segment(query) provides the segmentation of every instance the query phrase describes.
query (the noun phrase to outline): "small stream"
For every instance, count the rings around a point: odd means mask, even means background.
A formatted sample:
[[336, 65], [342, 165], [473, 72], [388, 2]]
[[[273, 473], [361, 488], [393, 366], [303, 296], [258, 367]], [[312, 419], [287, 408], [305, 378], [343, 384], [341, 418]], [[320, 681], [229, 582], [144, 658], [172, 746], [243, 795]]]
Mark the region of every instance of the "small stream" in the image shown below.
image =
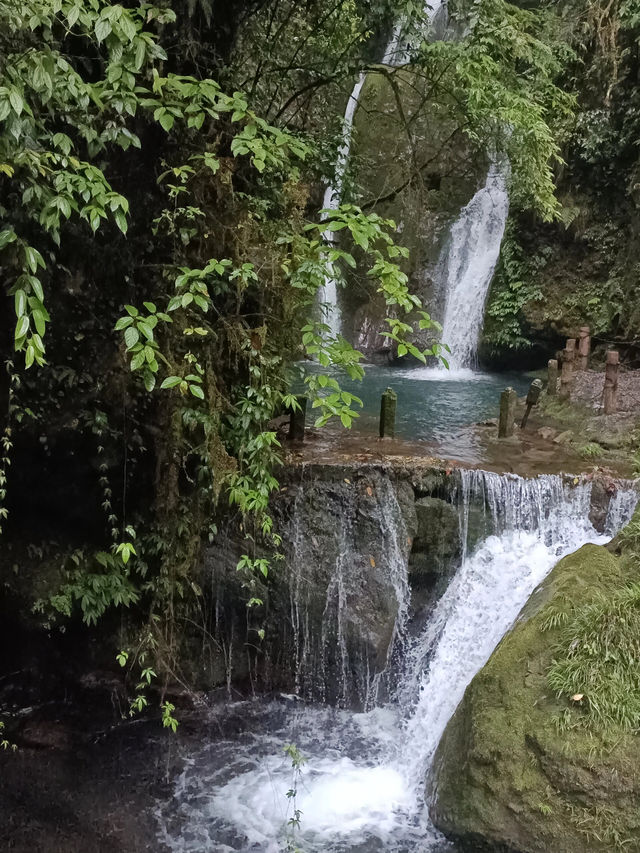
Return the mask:
[[[202, 851], [275, 853], [285, 849], [294, 802], [286, 793], [297, 786], [295, 808], [300, 809], [300, 830], [295, 832], [295, 843], [306, 853], [376, 853], [413, 853], [418, 850], [436, 853], [455, 849], [432, 827], [423, 793], [436, 747], [470, 680], [482, 667], [531, 594], [559, 559], [588, 542], [604, 544], [629, 518], [638, 499], [635, 491], [622, 489], [611, 500], [603, 534], [598, 534], [589, 521], [591, 482], [572, 483], [557, 474], [530, 478], [463, 470], [456, 499], [461, 533], [468, 540], [471, 508], [483, 510], [485, 535], [463, 551], [461, 563], [437, 605], [420, 629], [413, 631], [406, 613], [407, 563], [399, 548], [389, 548], [390, 571], [405, 580], [395, 584], [398, 610], [394, 644], [399, 653], [388, 658], [389, 697], [363, 713], [304, 703], [293, 696], [231, 705], [214, 713], [238, 715], [243, 722], [236, 737], [213, 740], [185, 757], [182, 772], [174, 779], [172, 797], [158, 805], [159, 838], [175, 853], [198, 853]], [[282, 749], [293, 742], [307, 760], [296, 786], [290, 761]], [[395, 497], [387, 496], [391, 510]]]

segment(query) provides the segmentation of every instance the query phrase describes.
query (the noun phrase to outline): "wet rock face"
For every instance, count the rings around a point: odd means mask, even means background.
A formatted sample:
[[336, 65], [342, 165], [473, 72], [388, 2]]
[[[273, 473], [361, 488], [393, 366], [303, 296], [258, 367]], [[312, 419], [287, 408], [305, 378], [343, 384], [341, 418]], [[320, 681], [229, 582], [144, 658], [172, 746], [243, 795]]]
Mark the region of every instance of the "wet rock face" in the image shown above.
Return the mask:
[[415, 505], [417, 532], [413, 542], [409, 562], [409, 576], [412, 587], [424, 590], [444, 589], [461, 557], [462, 548], [458, 510], [449, 502], [439, 497], [421, 497], [416, 500]]
[[[223, 654], [208, 655], [205, 676], [197, 682], [204, 688], [226, 684], [249, 690], [295, 692], [306, 699], [360, 708], [382, 697], [378, 678], [392, 660], [398, 616], [410, 610], [416, 626], [426, 621], [466, 553], [492, 532], [492, 515], [484, 489], [463, 487], [463, 473], [453, 468], [351, 462], [343, 464], [309, 464], [284, 468], [280, 475], [281, 489], [271, 504], [276, 527], [283, 539], [283, 560], [272, 560], [268, 577], [249, 579], [235, 568], [242, 554], [269, 555], [235, 522], [226, 526], [209, 552], [202, 583], [210, 602], [209, 630]], [[611, 483], [593, 479], [591, 521], [602, 531], [611, 497]], [[247, 609], [247, 601], [252, 595], [265, 601], [263, 606]], [[199, 653], [196, 649], [189, 659], [196, 666]], [[505, 493], [500, 500], [507, 505], [514, 500]]]
[[438, 747], [427, 792], [432, 818], [439, 829], [471, 850], [496, 849], [535, 853], [546, 850], [555, 853], [603, 853], [616, 850], [640, 851], [639, 777], [640, 745], [635, 734], [622, 731], [611, 732], [575, 725], [562, 729], [557, 722], [571, 704], [554, 696], [545, 680], [559, 632], [545, 621], [550, 613], [580, 607], [624, 580], [620, 561], [602, 546], [588, 545], [561, 561], [530, 599], [511, 632], [502, 641], [487, 664], [471, 682]]
[[[248, 595], [235, 565], [250, 545], [241, 531], [226, 527], [207, 558], [213, 582], [215, 624], [211, 628], [225, 654], [210, 675], [214, 685], [228, 681], [264, 689], [279, 689], [297, 693], [305, 699], [362, 708], [381, 698], [380, 676], [391, 662], [399, 623], [408, 616], [411, 594], [417, 593], [413, 602], [424, 614], [444, 590], [460, 559], [460, 536], [457, 510], [451, 502], [457, 479], [438, 469], [414, 472], [374, 465], [314, 466], [287, 469], [281, 477], [282, 487], [272, 506], [276, 527], [283, 537], [285, 559], [272, 565], [268, 578], [257, 593], [266, 605], [253, 615], [245, 608]], [[262, 644], [252, 644], [247, 622], [257, 617], [266, 631]]]
[[406, 583], [406, 563], [415, 522], [413, 494], [407, 483], [393, 483], [387, 474], [369, 468], [332, 481], [320, 479], [303, 480], [288, 487], [286, 498], [277, 508], [289, 547], [272, 603], [287, 622], [290, 671], [294, 686], [305, 698], [359, 707], [367, 704], [376, 676], [385, 669], [391, 649], [399, 608], [408, 606], [409, 589]]

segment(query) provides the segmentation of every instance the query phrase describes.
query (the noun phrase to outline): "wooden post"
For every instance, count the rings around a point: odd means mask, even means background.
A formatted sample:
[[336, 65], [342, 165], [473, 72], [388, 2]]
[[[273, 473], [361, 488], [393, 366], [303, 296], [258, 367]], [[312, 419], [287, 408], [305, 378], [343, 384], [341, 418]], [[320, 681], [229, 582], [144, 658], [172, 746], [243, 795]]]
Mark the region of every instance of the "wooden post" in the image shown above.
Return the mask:
[[513, 435], [514, 427], [515, 411], [517, 400], [517, 393], [513, 388], [508, 387], [501, 393], [500, 402], [500, 410], [498, 438], [504, 438]]
[[536, 379], [531, 383], [526, 400], [526, 409], [521, 424], [521, 429], [525, 429], [531, 409], [531, 408], [538, 403], [543, 386], [542, 380]]
[[394, 439], [395, 435], [395, 426], [397, 402], [397, 394], [389, 386], [381, 396], [380, 418], [379, 433], [381, 438], [389, 437]]
[[605, 379], [604, 388], [604, 410], [605, 414], [612, 414], [617, 412], [617, 396], [618, 384], [619, 362], [619, 353], [616, 351], [608, 351], [606, 354]]
[[557, 394], [558, 374], [558, 359], [550, 359], [548, 362], [548, 370], [547, 393], [550, 396], [554, 396]]
[[293, 441], [304, 441], [305, 432], [306, 412], [308, 398], [303, 395], [295, 397], [300, 409], [291, 408], [290, 415], [290, 420], [288, 438]]
[[582, 371], [587, 370], [588, 366], [591, 344], [590, 329], [587, 325], [580, 328], [578, 344], [578, 350], [577, 369]]
[[573, 368], [575, 355], [576, 339], [567, 339], [565, 348], [562, 355], [562, 364], [561, 375], [560, 394], [564, 399], [570, 399], [571, 386], [573, 377]]

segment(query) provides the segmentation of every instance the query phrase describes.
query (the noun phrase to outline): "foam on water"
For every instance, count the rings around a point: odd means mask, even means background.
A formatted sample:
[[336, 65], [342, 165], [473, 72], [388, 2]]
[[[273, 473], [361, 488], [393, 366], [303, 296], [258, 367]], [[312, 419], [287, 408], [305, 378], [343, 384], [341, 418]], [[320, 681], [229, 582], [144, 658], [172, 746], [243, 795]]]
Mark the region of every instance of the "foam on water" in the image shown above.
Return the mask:
[[[598, 535], [589, 522], [591, 483], [574, 484], [559, 476], [546, 475], [531, 480], [479, 471], [462, 471], [458, 495], [461, 534], [470, 542], [462, 563], [421, 633], [404, 646], [402, 660], [394, 667], [395, 692], [386, 707], [360, 713], [291, 703], [283, 705], [245, 703], [246, 730], [234, 739], [210, 743], [187, 760], [169, 801], [158, 806], [160, 837], [174, 853], [199, 853], [204, 850], [273, 853], [281, 850], [294, 805], [287, 795], [293, 784], [291, 764], [281, 749], [293, 741], [307, 760], [297, 787], [295, 807], [301, 810], [299, 844], [307, 853], [358, 851], [362, 853], [410, 853], [451, 849], [430, 824], [424, 798], [424, 785], [437, 744], [468, 683], [481, 668], [530, 595], [559, 559], [587, 542], [604, 543], [631, 516], [638, 497], [634, 490], [619, 487], [609, 506], [606, 535]], [[485, 528], [475, 546], [469, 530]]]
[[442, 367], [418, 367], [406, 369], [397, 369], [395, 372], [399, 375], [420, 381], [443, 382], [453, 381], [454, 382], [474, 382], [491, 379], [490, 375], [468, 368], [456, 368], [454, 367], [446, 368]]

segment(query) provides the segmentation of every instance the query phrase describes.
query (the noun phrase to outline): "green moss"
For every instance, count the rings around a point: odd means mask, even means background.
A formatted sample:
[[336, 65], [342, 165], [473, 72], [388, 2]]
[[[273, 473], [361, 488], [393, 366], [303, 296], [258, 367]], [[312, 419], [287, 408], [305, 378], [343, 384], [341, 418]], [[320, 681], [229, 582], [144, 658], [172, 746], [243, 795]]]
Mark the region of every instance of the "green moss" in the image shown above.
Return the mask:
[[640, 763], [640, 742], [632, 732], [593, 719], [591, 725], [558, 725], [567, 714], [578, 719], [587, 713], [590, 706], [578, 707], [565, 692], [559, 697], [548, 681], [548, 674], [559, 660], [560, 650], [575, 656], [569, 629], [581, 612], [628, 584], [625, 562], [600, 546], [588, 545], [561, 561], [532, 597], [509, 635], [502, 641], [483, 670], [473, 680], [446, 731], [436, 757], [434, 779], [436, 796], [432, 814], [440, 829], [475, 844], [478, 838], [520, 851], [552, 850], [556, 853], [584, 853], [584, 849], [603, 851], [640, 849], [640, 818], [637, 807], [640, 785], [637, 779]]

